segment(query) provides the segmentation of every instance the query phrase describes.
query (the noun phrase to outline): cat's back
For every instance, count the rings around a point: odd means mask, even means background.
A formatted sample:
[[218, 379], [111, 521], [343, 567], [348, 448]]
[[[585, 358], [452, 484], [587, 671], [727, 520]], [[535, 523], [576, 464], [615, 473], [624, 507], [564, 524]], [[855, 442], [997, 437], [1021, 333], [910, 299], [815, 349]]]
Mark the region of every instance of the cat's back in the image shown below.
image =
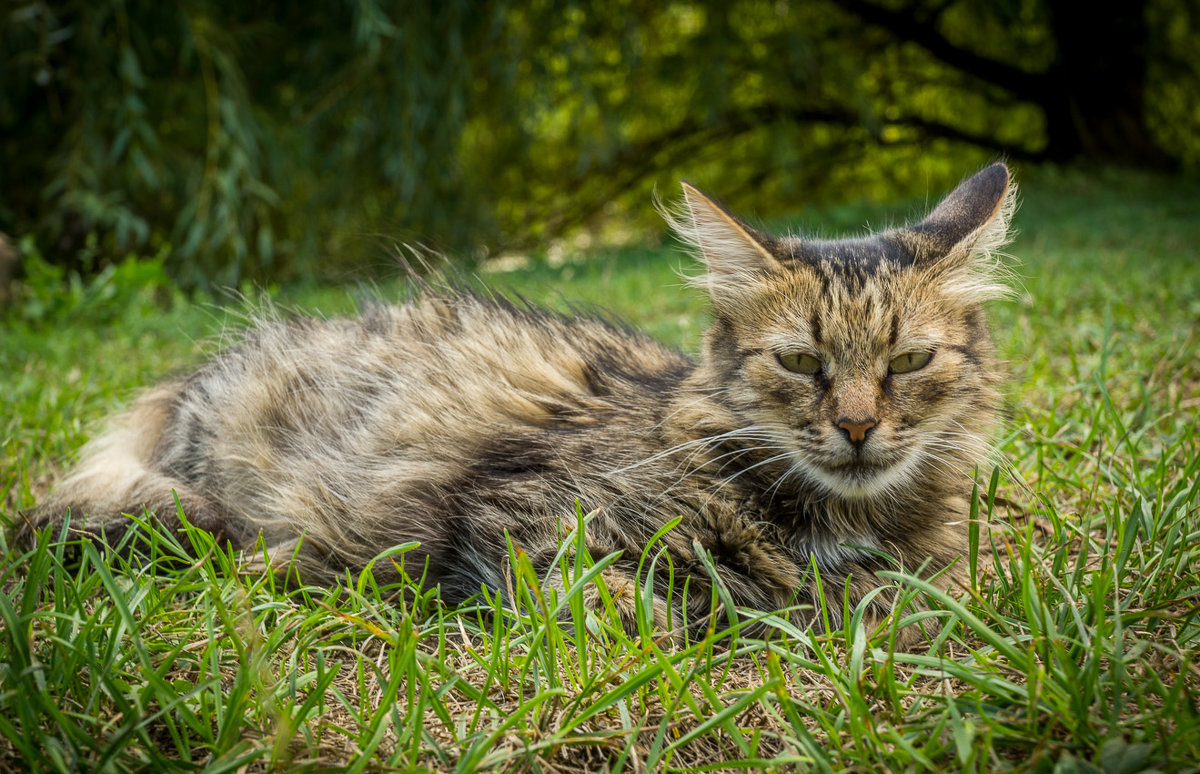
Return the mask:
[[[191, 478], [200, 462], [280, 471], [299, 458], [328, 457], [367, 459], [378, 456], [463, 455], [498, 435], [560, 424], [587, 424], [603, 414], [611, 422], [613, 412], [638, 411], [693, 368], [691, 360], [647, 337], [595, 316], [558, 314], [502, 299], [429, 291], [407, 305], [373, 305], [356, 318], [267, 320], [249, 330], [240, 344], [224, 351], [180, 383], [164, 463]], [[202, 442], [210, 444], [209, 454], [196, 453]]]

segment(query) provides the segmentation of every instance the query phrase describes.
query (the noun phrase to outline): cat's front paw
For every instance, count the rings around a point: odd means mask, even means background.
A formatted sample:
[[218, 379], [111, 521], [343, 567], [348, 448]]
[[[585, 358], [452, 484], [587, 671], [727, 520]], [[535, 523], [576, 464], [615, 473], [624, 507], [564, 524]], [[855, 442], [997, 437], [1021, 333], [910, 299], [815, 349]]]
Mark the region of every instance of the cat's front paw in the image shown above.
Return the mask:
[[[629, 573], [615, 567], [609, 567], [600, 574], [599, 580], [603, 583], [603, 591], [595, 584], [589, 586], [584, 592], [584, 601], [587, 609], [598, 615], [615, 617], [616, 621], [631, 639], [641, 636], [638, 621], [639, 605], [645, 604], [639, 601], [639, 585]], [[656, 593], [652, 599], [650, 622], [655, 640], [674, 643], [679, 641], [679, 636], [672, 628], [672, 617], [667, 603]]]

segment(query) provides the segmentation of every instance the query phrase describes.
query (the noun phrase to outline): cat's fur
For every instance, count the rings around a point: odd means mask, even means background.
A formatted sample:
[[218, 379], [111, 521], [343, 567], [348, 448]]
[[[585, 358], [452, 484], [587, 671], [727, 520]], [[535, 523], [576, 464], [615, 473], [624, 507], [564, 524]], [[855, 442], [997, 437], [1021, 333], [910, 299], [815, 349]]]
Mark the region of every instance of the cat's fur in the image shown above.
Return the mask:
[[[1015, 194], [1006, 167], [996, 163], [963, 183], [920, 223], [862, 238], [832, 241], [766, 236], [741, 222], [688, 185], [674, 226], [703, 256], [713, 316], [698, 363], [636, 332], [597, 318], [556, 314], [480, 295], [428, 290], [405, 306], [372, 308], [357, 319], [268, 321], [191, 374], [148, 391], [107, 433], [90, 443], [79, 466], [25, 522], [22, 538], [72, 512], [72, 525], [112, 538], [144, 506], [177, 527], [175, 494], [190, 521], [245, 549], [262, 536], [275, 563], [294, 557], [304, 580], [331, 581], [396, 543], [420, 541], [404, 560], [408, 573], [437, 583], [450, 603], [506, 584], [507, 535], [544, 569], [580, 502], [585, 511], [598, 510], [586, 533], [593, 556], [623, 552], [604, 578], [629, 612], [633, 569], [648, 540], [670, 519], [681, 521], [665, 538], [678, 584], [689, 578], [692, 621], [709, 611], [709, 579], [695, 548], [708, 552], [735, 603], [763, 610], [817, 602], [814, 560], [836, 623], [846, 587], [852, 604], [881, 583], [874, 571], [898, 566], [940, 576], [946, 586], [962, 575], [973, 467], [985, 457], [997, 414], [997, 382], [982, 303], [1001, 293], [994, 253], [1005, 239]], [[926, 366], [895, 374], [889, 365], [909, 353], [933, 353]], [[802, 353], [818, 358], [820, 369], [810, 375], [783, 367]], [[660, 587], [657, 614], [661, 627], [678, 622]], [[872, 621], [888, 614], [889, 594], [872, 602]]]

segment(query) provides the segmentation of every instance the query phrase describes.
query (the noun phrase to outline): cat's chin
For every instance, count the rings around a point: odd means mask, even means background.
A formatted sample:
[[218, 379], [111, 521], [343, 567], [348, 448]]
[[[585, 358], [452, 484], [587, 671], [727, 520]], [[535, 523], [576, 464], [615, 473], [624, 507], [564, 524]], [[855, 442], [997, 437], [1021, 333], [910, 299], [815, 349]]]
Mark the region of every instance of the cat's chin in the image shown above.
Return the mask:
[[908, 455], [894, 463], [885, 465], [863, 462], [827, 467], [816, 465], [806, 467], [813, 480], [831, 496], [860, 501], [893, 495], [911, 481], [916, 464], [916, 455]]

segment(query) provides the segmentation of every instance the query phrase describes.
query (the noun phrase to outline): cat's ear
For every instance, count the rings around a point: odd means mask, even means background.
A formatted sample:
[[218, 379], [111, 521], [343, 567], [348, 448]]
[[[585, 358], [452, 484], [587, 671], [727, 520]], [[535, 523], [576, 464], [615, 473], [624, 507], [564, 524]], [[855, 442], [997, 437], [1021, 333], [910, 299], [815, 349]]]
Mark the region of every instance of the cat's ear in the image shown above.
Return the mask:
[[1007, 239], [1009, 221], [1015, 204], [1015, 188], [1011, 185], [1009, 171], [1004, 164], [998, 163], [985, 168], [960, 184], [924, 219], [907, 230], [925, 244], [927, 255], [939, 259], [955, 254], [968, 253], [976, 247], [987, 250], [1004, 243]]
[[721, 289], [750, 288], [761, 282], [762, 274], [782, 271], [782, 266], [767, 247], [771, 239], [751, 228], [685, 181], [682, 185], [684, 197], [681, 212], [667, 214], [667, 218], [680, 238], [699, 252], [707, 267], [707, 284], [711, 293], [718, 294]]
[[996, 163], [980, 171], [960, 184], [922, 221], [903, 230], [915, 249], [918, 265], [925, 265], [945, 275], [969, 295], [984, 298], [1002, 294], [1006, 287], [994, 280], [998, 267], [996, 252], [1008, 241], [1010, 219], [1016, 205], [1016, 190], [1005, 164]]

